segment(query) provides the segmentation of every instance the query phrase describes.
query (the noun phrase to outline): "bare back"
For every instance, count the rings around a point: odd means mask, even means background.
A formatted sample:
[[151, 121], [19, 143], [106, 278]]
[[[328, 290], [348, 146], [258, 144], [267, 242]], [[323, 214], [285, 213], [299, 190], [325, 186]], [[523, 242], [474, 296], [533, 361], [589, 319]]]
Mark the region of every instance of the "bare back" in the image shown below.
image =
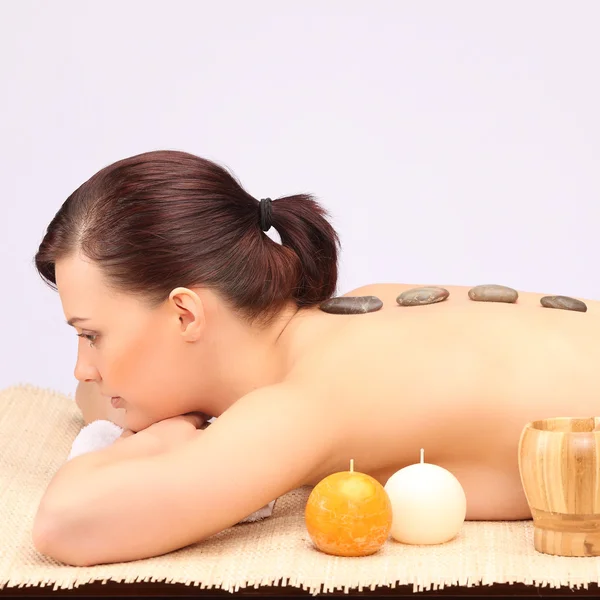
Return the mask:
[[383, 484], [398, 469], [418, 461], [420, 448], [424, 448], [426, 461], [441, 465], [455, 474], [467, 492], [467, 519], [530, 519], [518, 472], [517, 451], [519, 436], [526, 422], [552, 416], [590, 416], [599, 414], [600, 387], [600, 302], [586, 300], [587, 313], [543, 308], [538, 301], [545, 294], [521, 293], [516, 304], [473, 302], [468, 297], [468, 286], [444, 286], [451, 294], [443, 303], [415, 307], [400, 307], [395, 300], [399, 293], [416, 285], [375, 284], [352, 291], [347, 296], [376, 295], [385, 303], [381, 311], [360, 315], [326, 315], [328, 324], [318, 344], [308, 347], [290, 376], [307, 391], [307, 409], [314, 419], [328, 419], [337, 452], [330, 463], [316, 470], [310, 483], [314, 484], [331, 472], [348, 469], [351, 457], [357, 469], [375, 476]]

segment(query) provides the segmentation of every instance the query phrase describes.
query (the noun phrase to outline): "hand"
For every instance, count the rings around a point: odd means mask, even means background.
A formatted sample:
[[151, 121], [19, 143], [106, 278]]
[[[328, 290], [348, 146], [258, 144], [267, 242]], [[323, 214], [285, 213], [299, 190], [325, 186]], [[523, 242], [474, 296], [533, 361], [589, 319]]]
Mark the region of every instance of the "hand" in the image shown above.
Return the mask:
[[129, 429], [125, 429], [117, 442], [121, 439], [136, 435], [151, 436], [158, 440], [163, 451], [167, 451], [172, 449], [191, 439], [197, 435], [198, 430], [204, 429], [210, 417], [200, 412], [192, 412], [159, 421], [142, 430], [135, 432]]

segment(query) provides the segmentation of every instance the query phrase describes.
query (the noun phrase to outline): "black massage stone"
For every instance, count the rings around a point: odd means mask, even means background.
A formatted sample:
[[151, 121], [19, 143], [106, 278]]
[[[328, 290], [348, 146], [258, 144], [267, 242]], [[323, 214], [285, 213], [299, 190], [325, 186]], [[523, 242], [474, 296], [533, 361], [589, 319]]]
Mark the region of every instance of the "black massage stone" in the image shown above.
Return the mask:
[[401, 306], [415, 306], [426, 305], [444, 301], [449, 295], [449, 291], [444, 288], [438, 287], [420, 287], [407, 290], [401, 293], [397, 298], [397, 303]]
[[483, 302], [493, 302], [516, 303], [518, 296], [518, 292], [511, 288], [504, 286], [492, 284], [487, 285], [479, 285], [469, 290], [468, 295], [471, 300]]
[[583, 302], [577, 299], [565, 296], [558, 295], [556, 296], [546, 296], [541, 298], [540, 301], [541, 305], [548, 308], [551, 308], [567, 310], [583, 312], [587, 312], [587, 305]]
[[354, 297], [338, 297], [327, 300], [320, 305], [320, 309], [325, 312], [332, 314], [361, 314], [378, 311], [382, 308], [383, 303], [377, 296], [358, 296]]

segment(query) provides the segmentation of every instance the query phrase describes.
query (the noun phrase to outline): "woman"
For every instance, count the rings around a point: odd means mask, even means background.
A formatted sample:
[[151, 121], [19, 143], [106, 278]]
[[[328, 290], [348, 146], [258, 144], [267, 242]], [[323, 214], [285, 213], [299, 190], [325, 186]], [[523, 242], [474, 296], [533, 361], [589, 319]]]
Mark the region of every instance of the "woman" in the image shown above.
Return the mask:
[[[322, 208], [307, 194], [257, 202], [223, 167], [184, 152], [159, 151], [133, 156], [102, 169], [68, 198], [51, 223], [35, 258], [42, 278], [58, 290], [65, 315], [80, 337], [75, 376], [86, 388], [79, 403], [104, 412], [111, 397], [130, 435], [108, 448], [72, 459], [58, 471], [44, 494], [34, 524], [34, 543], [41, 552], [70, 564], [85, 565], [132, 560], [162, 554], [202, 540], [230, 526], [286, 492], [348, 468], [352, 458], [356, 468], [385, 483], [394, 471], [418, 461], [421, 447], [427, 460], [453, 471], [467, 492], [468, 519], [530, 519], [518, 472], [517, 449], [521, 429], [531, 420], [554, 416], [594, 416], [600, 382], [599, 303], [590, 301], [586, 313], [540, 307], [541, 294], [522, 293], [515, 304], [470, 301], [465, 287], [447, 286], [449, 299], [425, 306], [400, 307], [395, 297], [415, 284], [372, 284], [350, 292], [349, 296], [376, 296], [384, 302], [382, 309], [362, 314], [331, 314], [319, 308], [336, 290], [338, 239]], [[280, 233], [281, 246], [263, 233], [272, 226]], [[200, 414], [218, 417], [210, 427], [202, 430]]]

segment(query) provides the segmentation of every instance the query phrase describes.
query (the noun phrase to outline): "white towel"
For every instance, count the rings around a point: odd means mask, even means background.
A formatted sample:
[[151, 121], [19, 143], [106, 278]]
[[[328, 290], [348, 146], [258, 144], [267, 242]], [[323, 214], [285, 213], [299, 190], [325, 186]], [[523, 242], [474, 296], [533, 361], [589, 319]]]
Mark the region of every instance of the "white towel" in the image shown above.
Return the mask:
[[123, 432], [122, 428], [110, 421], [106, 420], [96, 420], [84, 426], [74, 440], [67, 461], [80, 455], [93, 451], [102, 449], [111, 445], [120, 437]]
[[[96, 420], [84, 426], [76, 437], [72, 445], [67, 461], [85, 453], [102, 449], [111, 445], [121, 436], [123, 429], [110, 421], [106, 420]], [[271, 516], [275, 504], [275, 500], [273, 500], [244, 519], [239, 523], [257, 521]]]

